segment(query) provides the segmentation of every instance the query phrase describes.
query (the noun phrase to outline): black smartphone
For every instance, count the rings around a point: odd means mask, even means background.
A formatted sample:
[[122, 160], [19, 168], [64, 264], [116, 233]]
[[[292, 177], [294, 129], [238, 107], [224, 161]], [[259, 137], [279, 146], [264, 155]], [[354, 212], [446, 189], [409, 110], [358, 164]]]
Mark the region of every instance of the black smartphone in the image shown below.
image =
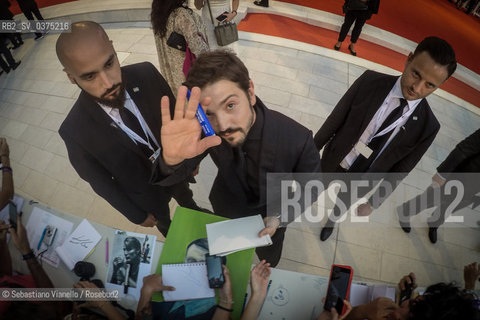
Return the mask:
[[222, 257], [207, 254], [206, 256], [207, 274], [210, 288], [222, 288], [224, 284], [225, 281], [223, 273], [222, 264]]
[[399, 305], [400, 305], [405, 301], [410, 299], [413, 291], [413, 285], [412, 283], [409, 283], [405, 284], [405, 289], [400, 292], [399, 301]]
[[343, 300], [348, 298], [350, 289], [351, 282], [353, 275], [353, 270], [350, 266], [336, 265], [332, 265], [328, 288], [327, 291], [327, 295], [324, 307], [325, 310], [330, 311], [333, 306], [341, 316], [345, 310]]
[[17, 230], [17, 206], [13, 201], [9, 200], [8, 207], [9, 205], [9, 219], [11, 227]]
[[217, 20], [221, 22], [223, 21], [228, 17], [225, 15], [229, 13], [226, 11], [220, 15], [216, 17], [216, 21]]

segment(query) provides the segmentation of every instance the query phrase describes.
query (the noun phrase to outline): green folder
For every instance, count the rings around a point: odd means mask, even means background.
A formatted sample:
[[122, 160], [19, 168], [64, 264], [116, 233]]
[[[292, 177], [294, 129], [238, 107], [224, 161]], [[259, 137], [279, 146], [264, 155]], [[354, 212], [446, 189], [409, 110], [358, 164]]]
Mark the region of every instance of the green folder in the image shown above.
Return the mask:
[[[172, 264], [184, 262], [187, 246], [193, 241], [200, 238], [207, 238], [206, 228], [206, 224], [227, 220], [226, 218], [210, 214], [181, 207], [178, 207], [175, 212], [157, 267], [156, 273], [161, 274], [163, 264]], [[239, 319], [244, 302], [250, 272], [253, 259], [254, 249], [248, 249], [231, 254], [227, 256], [227, 266], [229, 270], [232, 286], [234, 303], [232, 317]], [[160, 302], [164, 300], [161, 293], [155, 293], [152, 298], [152, 301]]]

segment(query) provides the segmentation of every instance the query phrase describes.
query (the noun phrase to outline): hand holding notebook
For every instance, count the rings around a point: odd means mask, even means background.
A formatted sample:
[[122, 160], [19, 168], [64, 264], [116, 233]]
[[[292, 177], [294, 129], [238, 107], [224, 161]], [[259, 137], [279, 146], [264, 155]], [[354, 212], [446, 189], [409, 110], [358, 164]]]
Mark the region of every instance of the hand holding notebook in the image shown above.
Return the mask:
[[206, 225], [207, 235], [210, 254], [223, 256], [238, 251], [258, 247], [270, 245], [272, 244], [271, 237], [267, 234], [261, 237], [258, 236], [259, 232], [265, 228], [265, 226], [261, 215], [255, 215], [242, 218], [227, 220]]

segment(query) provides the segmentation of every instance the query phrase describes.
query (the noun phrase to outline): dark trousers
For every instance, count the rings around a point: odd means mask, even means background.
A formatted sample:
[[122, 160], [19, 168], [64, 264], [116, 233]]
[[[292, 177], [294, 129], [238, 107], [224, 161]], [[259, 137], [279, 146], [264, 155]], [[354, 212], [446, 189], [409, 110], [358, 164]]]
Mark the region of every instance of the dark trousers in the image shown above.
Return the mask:
[[[38, 20], [44, 20], [44, 18], [42, 16], [36, 3], [32, 3], [34, 4], [28, 6], [28, 8], [22, 8], [22, 11], [27, 19], [28, 20], [34, 20], [33, 14], [37, 19]], [[38, 36], [42, 35], [42, 33], [34, 33]]]
[[9, 72], [11, 68], [15, 63], [15, 61], [10, 51], [7, 47], [6, 42], [0, 39], [0, 66], [5, 72]]
[[286, 227], [281, 227], [283, 228], [278, 228], [272, 238], [272, 245], [263, 247], [256, 248], [256, 253], [259, 259], [261, 260], [265, 259], [265, 261], [271, 264], [271, 267], [276, 267], [281, 257], [283, 246], [284, 236], [285, 238]]
[[24, 43], [23, 42], [23, 41], [20, 33], [5, 33], [6, 36], [15, 47], [17, 47]]
[[409, 221], [409, 217], [414, 216], [425, 209], [434, 207], [435, 205], [437, 207], [428, 220], [429, 227], [433, 228], [437, 228], [444, 223], [447, 209], [453, 213], [466, 207], [473, 203], [475, 194], [479, 191], [478, 188], [470, 188], [465, 183], [464, 194], [460, 201], [456, 206], [449, 209], [450, 205], [457, 199], [457, 193], [453, 192], [449, 195], [446, 194], [444, 187], [436, 188], [428, 187], [424, 192], [399, 206], [400, 222], [403, 218], [407, 218], [405, 222]]
[[345, 39], [353, 23], [355, 22], [355, 25], [352, 31], [351, 38], [351, 43], [356, 43], [361, 33], [363, 27], [367, 20], [364, 14], [360, 14], [360, 15], [353, 11], [347, 11], [344, 22], [341, 27], [338, 39], [339, 42], [343, 42]]

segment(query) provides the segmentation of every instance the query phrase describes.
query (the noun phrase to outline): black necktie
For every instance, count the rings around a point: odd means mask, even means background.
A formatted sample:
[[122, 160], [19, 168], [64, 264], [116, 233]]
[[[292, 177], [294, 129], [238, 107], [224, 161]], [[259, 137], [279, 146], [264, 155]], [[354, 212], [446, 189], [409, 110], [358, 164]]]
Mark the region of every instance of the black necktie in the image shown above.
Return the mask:
[[[366, 172], [374, 160], [378, 155], [382, 148], [388, 140], [391, 134], [395, 129], [390, 130], [392, 131], [386, 133], [383, 135], [374, 138], [368, 143], [368, 147], [373, 151], [368, 159], [360, 154], [352, 165], [348, 171], [351, 172]], [[407, 101], [401, 97], [400, 101], [400, 105], [393, 110], [391, 112], [384, 121], [380, 127], [375, 133], [376, 134], [380, 132], [392, 124], [402, 116], [404, 107], [407, 105]]]
[[249, 190], [247, 179], [247, 166], [245, 156], [243, 151], [241, 147], [234, 147], [233, 149], [232, 147], [234, 158], [234, 160], [236, 172], [242, 185], [242, 186], [246, 191]]
[[[146, 136], [141, 126], [139, 121], [132, 112], [127, 109], [128, 108], [124, 107], [118, 109], [123, 122], [128, 128], [134, 132], [140, 137], [144, 139], [146, 141], [148, 141]], [[151, 156], [153, 152], [149, 147], [144, 144], [140, 142], [136, 141], [137, 144], [145, 155], [149, 158]]]

